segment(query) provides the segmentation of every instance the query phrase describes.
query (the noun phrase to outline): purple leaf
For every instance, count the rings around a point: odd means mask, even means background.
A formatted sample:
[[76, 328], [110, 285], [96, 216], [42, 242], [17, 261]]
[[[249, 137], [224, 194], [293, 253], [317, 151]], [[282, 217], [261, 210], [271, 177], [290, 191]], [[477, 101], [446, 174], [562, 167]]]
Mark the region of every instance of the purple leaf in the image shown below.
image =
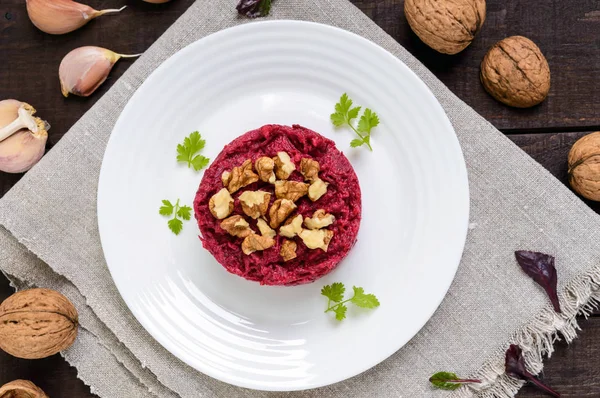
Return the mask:
[[509, 349], [506, 351], [505, 366], [505, 370], [508, 376], [515, 378], [531, 382], [534, 385], [541, 390], [554, 397], [560, 397], [560, 394], [545, 385], [526, 370], [521, 348], [517, 345], [510, 345]]
[[557, 293], [557, 273], [554, 265], [555, 259], [553, 256], [542, 253], [529, 251], [515, 251], [516, 260], [525, 273], [541, 286], [542, 286], [548, 295], [553, 305], [554, 309], [557, 313], [561, 313], [560, 305]]

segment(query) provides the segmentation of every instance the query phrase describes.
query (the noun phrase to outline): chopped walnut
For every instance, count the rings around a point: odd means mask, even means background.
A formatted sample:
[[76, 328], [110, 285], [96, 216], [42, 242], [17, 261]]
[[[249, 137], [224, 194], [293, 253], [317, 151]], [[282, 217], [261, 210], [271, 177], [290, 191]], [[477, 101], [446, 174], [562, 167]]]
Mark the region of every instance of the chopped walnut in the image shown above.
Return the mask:
[[268, 157], [261, 157], [256, 160], [255, 164], [255, 168], [258, 174], [261, 181], [271, 183], [275, 183], [276, 177], [274, 171], [275, 163], [273, 159]]
[[285, 152], [278, 152], [276, 157], [273, 158], [275, 165], [275, 171], [277, 178], [283, 180], [287, 180], [291, 174], [296, 168], [289, 155]]
[[318, 162], [312, 159], [306, 158], [302, 158], [300, 165], [300, 173], [304, 176], [305, 180], [312, 182], [316, 181], [319, 177], [318, 178], [318, 174], [320, 170], [320, 166]]
[[209, 201], [209, 209], [211, 213], [215, 218], [220, 219], [224, 219], [230, 215], [234, 208], [234, 201], [227, 189], [223, 188], [216, 194], [211, 197]]
[[223, 186], [227, 187], [228, 186], [231, 179], [231, 172], [228, 171], [224, 171], [221, 176], [221, 181], [222, 179]]
[[223, 229], [233, 236], [244, 238], [251, 234], [252, 232], [248, 223], [242, 216], [238, 215], [234, 215], [229, 217], [222, 221], [220, 225], [222, 229]]
[[295, 241], [285, 239], [281, 245], [280, 254], [284, 261], [285, 262], [289, 261], [297, 257], [296, 253], [297, 245]]
[[299, 235], [303, 242], [308, 248], [312, 250], [317, 249], [321, 249], [327, 253], [328, 246], [333, 236], [333, 231], [321, 229], [319, 230], [305, 230], [307, 229], [301, 231]]
[[231, 173], [228, 183], [228, 189], [231, 194], [237, 191], [241, 188], [251, 184], [255, 182], [259, 179], [258, 175], [253, 171], [252, 166], [252, 161], [248, 159], [239, 167], [234, 167]]
[[293, 202], [287, 199], [277, 199], [273, 204], [269, 210], [270, 224], [271, 228], [278, 228], [285, 220], [297, 207]]
[[292, 219], [287, 220], [284, 226], [280, 227], [280, 234], [285, 237], [292, 238], [299, 234], [302, 230], [302, 223], [303, 219], [301, 214], [299, 214]]
[[261, 191], [244, 191], [239, 197], [243, 212], [251, 218], [256, 219], [266, 214], [268, 209], [269, 201], [270, 203], [271, 194], [267, 192]]
[[295, 202], [302, 197], [308, 193], [308, 184], [302, 182], [292, 181], [275, 181], [275, 194], [278, 199], [288, 199]]
[[275, 240], [272, 238], [251, 233], [243, 240], [242, 245], [242, 250], [244, 254], [248, 255], [257, 251], [267, 250], [275, 245]]
[[257, 220], [257, 226], [262, 236], [273, 238], [276, 236], [276, 231], [271, 228], [266, 221], [262, 218], [261, 218]]
[[335, 217], [331, 214], [326, 213], [324, 209], [320, 209], [313, 213], [312, 218], [305, 218], [304, 223], [306, 227], [312, 230], [325, 228], [330, 225], [335, 221]]
[[328, 185], [329, 184], [318, 178], [309, 186], [308, 193], [308, 195], [311, 201], [316, 201], [326, 194]]

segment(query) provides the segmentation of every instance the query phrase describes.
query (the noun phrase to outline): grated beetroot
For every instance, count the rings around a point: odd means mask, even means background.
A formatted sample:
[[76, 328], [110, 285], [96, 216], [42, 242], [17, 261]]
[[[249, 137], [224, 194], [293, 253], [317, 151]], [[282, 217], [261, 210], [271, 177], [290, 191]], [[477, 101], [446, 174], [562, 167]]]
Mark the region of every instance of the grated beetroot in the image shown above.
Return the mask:
[[[300, 126], [266, 125], [241, 136], [226, 146], [204, 174], [194, 201], [194, 211], [201, 233], [202, 244], [229, 272], [266, 285], [294, 285], [310, 283], [332, 271], [355, 244], [361, 218], [361, 192], [357, 177], [349, 161], [335, 146], [334, 142], [313, 131]], [[319, 162], [321, 170], [319, 174], [320, 178], [329, 184], [327, 193], [313, 204], [306, 196], [297, 201], [298, 209], [291, 217], [298, 213], [310, 218], [315, 210], [323, 209], [335, 216], [336, 220], [329, 228], [335, 233], [327, 251], [308, 249], [298, 237], [294, 238], [297, 244], [297, 258], [285, 263], [279, 253], [283, 238], [277, 235], [275, 247], [247, 255], [243, 254], [241, 248], [242, 239], [230, 235], [220, 227], [220, 222], [211, 215], [208, 205], [211, 196], [223, 188], [221, 177], [222, 173], [242, 164], [247, 158], [253, 161], [262, 156], [274, 157], [280, 151], [287, 152], [298, 169], [302, 158], [309, 157]], [[272, 193], [271, 204], [275, 199], [272, 185], [260, 181], [239, 190], [232, 196], [236, 199], [234, 214], [243, 214], [238, 198], [244, 191], [260, 189]], [[290, 176], [290, 180], [303, 181], [302, 175], [297, 170]], [[255, 232], [259, 233], [255, 220], [245, 217]]]

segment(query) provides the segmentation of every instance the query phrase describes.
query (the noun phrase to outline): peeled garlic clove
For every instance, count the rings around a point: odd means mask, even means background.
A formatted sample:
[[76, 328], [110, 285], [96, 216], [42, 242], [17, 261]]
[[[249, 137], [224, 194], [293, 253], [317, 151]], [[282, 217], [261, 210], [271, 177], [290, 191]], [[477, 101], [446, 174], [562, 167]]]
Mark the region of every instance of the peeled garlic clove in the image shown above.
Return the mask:
[[85, 46], [73, 50], [64, 57], [59, 67], [59, 76], [62, 94], [66, 97], [71, 93], [80, 96], [86, 97], [90, 95], [104, 82], [115, 63], [121, 58], [131, 58], [140, 56], [142, 54], [128, 55], [118, 54], [104, 48], [91, 46]]
[[[0, 171], [11, 173], [20, 173], [29, 170], [43, 156], [48, 135], [46, 131], [50, 128], [47, 123], [36, 117], [31, 116], [36, 110], [28, 104], [15, 100], [5, 100], [0, 102], [0, 134], [7, 136], [0, 143]], [[28, 129], [33, 126], [32, 130]]]
[[39, 29], [50, 34], [64, 34], [75, 30], [86, 24], [93, 19], [104, 14], [111, 13], [116, 13], [122, 11], [126, 6], [119, 9], [107, 9], [99, 11], [92, 8], [92, 7], [69, 0], [26, 0], [28, 15], [33, 24]]

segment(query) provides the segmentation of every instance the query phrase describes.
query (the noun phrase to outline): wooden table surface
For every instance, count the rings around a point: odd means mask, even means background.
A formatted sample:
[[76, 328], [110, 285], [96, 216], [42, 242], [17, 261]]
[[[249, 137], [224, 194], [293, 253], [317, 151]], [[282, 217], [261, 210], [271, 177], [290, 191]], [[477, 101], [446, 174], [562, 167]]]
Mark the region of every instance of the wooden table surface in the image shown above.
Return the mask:
[[[426, 46], [411, 32], [404, 16], [402, 0], [352, 0], [355, 4], [427, 66], [454, 92], [562, 181], [566, 183], [566, 157], [570, 147], [578, 138], [590, 132], [600, 130], [600, 2], [596, 0], [487, 0], [487, 18], [482, 30], [473, 44], [460, 54], [453, 56], [440, 55]], [[57, 71], [61, 58], [72, 49], [84, 45], [103, 46], [120, 53], [140, 53], [151, 45], [191, 4], [193, 0], [174, 0], [170, 3], [159, 5], [148, 4], [138, 0], [105, 1], [91, 0], [86, 3], [97, 9], [118, 7], [125, 3], [129, 6], [121, 15], [100, 17], [78, 31], [62, 36], [47, 35], [36, 29], [29, 21], [23, 0], [1, 0], [0, 5], [0, 99], [14, 98], [28, 102], [38, 109], [38, 114], [52, 123], [48, 144], [50, 149], [131, 64], [128, 60], [119, 61], [107, 82], [90, 98], [63, 98], [60, 92]], [[548, 99], [541, 106], [524, 110], [512, 109], [498, 103], [485, 93], [479, 82], [479, 65], [487, 49], [498, 40], [516, 34], [527, 36], [539, 45], [549, 62], [552, 75], [552, 85]], [[578, 339], [569, 346], [559, 342], [552, 358], [547, 360], [543, 379], [566, 397], [600, 397], [600, 317], [594, 315], [589, 320], [579, 319], [582, 329]], [[0, 385], [17, 378], [31, 379], [53, 397], [93, 398], [88, 388], [76, 378], [76, 372], [60, 356], [34, 361], [19, 360], [0, 352]], [[0, 174], [0, 196], [17, 182], [21, 175]], [[0, 276], [0, 301], [13, 292], [5, 279]], [[543, 397], [535, 390], [526, 386], [517, 397]], [[600, 211], [600, 205], [589, 203], [596, 211]], [[286, 0], [274, 0], [274, 7]]]

